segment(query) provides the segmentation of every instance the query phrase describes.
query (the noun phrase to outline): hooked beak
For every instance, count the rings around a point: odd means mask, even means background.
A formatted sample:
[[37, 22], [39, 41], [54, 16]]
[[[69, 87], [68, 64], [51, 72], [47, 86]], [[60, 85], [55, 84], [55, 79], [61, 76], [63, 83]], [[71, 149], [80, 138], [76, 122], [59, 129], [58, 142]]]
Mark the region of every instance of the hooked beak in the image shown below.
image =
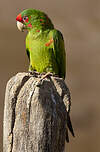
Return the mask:
[[17, 22], [17, 26], [20, 31], [23, 32], [25, 28], [25, 25], [22, 23], [18, 21]]
[[20, 13], [16, 18], [17, 24], [18, 29], [23, 32], [25, 28], [25, 24], [24, 26], [23, 21]]

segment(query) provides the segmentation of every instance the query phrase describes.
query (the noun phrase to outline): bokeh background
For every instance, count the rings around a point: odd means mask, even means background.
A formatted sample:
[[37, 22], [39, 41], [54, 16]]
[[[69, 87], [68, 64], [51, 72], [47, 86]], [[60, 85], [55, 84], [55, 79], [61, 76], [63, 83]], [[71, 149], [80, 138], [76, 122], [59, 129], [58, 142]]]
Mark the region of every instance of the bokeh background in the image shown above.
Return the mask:
[[67, 84], [70, 89], [72, 97], [72, 107], [71, 116], [76, 136], [76, 138], [72, 138], [70, 134], [70, 142], [67, 146], [68, 152], [100, 152], [100, 0], [49, 0], [31, 0], [27, 1], [21, 0], [13, 1], [15, 0], [1, 0], [0, 3], [0, 152], [2, 152], [2, 125], [3, 115], [4, 97], [6, 84], [9, 79], [18, 72], [27, 71], [28, 67], [28, 61], [27, 56], [25, 52], [25, 39], [26, 33], [19, 32], [16, 26], [16, 15], [24, 9], [28, 8], [32, 8], [39, 9], [47, 13], [54, 23], [56, 28], [60, 30], [63, 33], [65, 41], [67, 57]]

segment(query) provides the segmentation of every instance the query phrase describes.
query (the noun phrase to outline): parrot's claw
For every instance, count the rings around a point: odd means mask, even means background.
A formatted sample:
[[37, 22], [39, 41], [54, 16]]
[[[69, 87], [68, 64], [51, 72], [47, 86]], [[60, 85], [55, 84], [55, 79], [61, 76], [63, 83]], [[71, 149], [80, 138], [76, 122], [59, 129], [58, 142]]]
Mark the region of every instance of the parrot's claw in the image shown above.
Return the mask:
[[53, 76], [53, 73], [49, 72], [45, 73], [47, 72], [44, 72], [40, 75], [42, 75], [41, 79], [43, 79], [49, 76]]
[[46, 77], [53, 76], [53, 74], [49, 72], [47, 73], [43, 73], [42, 72], [41, 77], [37, 82], [37, 86], [41, 84], [42, 80], [46, 78]]
[[38, 77], [40, 76], [40, 73], [36, 71], [29, 71], [29, 74], [33, 76]]

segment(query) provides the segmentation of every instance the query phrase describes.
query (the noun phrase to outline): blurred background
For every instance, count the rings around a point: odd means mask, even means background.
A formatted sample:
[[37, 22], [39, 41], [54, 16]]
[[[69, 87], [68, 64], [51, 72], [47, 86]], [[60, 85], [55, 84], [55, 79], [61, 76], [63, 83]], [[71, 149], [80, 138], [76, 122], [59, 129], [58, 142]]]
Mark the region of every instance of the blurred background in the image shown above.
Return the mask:
[[2, 127], [3, 115], [4, 97], [6, 84], [9, 79], [18, 72], [27, 71], [28, 67], [28, 61], [27, 56], [25, 50], [25, 39], [26, 33], [21, 33], [16, 27], [16, 17], [23, 9], [30, 8], [39, 9], [47, 13], [54, 23], [56, 28], [60, 30], [63, 33], [65, 41], [67, 57], [67, 77], [66, 82], [70, 89], [72, 97], [72, 105], [71, 116], [76, 136], [76, 138], [72, 138], [70, 134], [70, 142], [67, 146], [68, 152], [100, 152], [100, 92], [99, 94], [100, 88], [100, 0], [60, 0], [62, 1], [54, 0], [41, 0], [43, 1], [37, 0], [32, 0], [28, 1], [20, 0], [15, 1], [11, 0], [7, 1], [5, 0], [1, 0], [0, 3], [0, 152], [2, 152]]

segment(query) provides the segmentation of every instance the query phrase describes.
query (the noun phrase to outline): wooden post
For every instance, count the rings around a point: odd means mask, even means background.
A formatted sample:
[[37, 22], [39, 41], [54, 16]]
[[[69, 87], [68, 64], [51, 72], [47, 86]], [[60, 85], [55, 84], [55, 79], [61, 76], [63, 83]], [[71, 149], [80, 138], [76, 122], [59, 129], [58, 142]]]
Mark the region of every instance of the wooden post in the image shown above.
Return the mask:
[[64, 152], [66, 134], [66, 130], [67, 108], [67, 100], [69, 93], [69, 91], [63, 80], [63, 79], [57, 77], [51, 76], [48, 77], [39, 82], [41, 76], [39, 74], [33, 75], [32, 75], [28, 73], [18, 73], [8, 81], [6, 89], [5, 98], [4, 116], [3, 137], [3, 152]]

